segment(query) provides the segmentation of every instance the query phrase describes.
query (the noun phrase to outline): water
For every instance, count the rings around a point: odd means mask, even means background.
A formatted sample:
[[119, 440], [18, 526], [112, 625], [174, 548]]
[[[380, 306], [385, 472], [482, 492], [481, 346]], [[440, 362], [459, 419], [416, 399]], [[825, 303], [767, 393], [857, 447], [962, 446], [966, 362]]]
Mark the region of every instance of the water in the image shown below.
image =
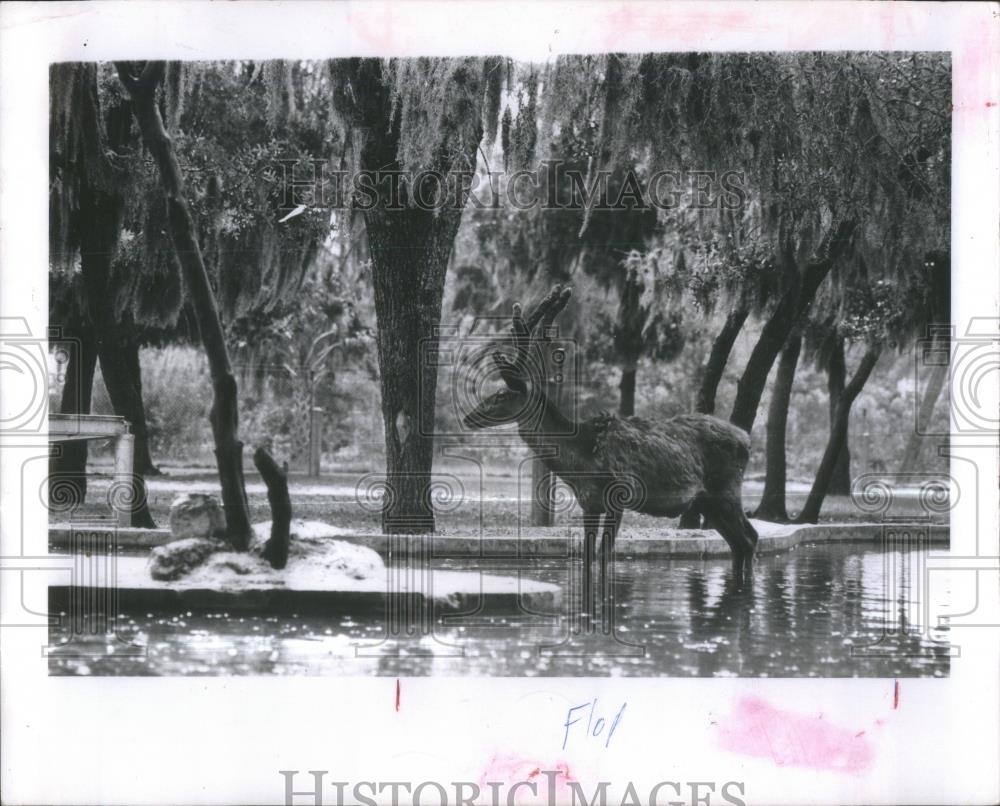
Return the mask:
[[[232, 615], [224, 613], [126, 613], [120, 620], [118, 636], [70, 636], [65, 627], [52, 628], [51, 644], [66, 644], [49, 658], [51, 675], [292, 675], [672, 676], [865, 677], [947, 676], [950, 668], [946, 627], [923, 633], [912, 624], [922, 595], [914, 586], [920, 578], [918, 552], [886, 552], [868, 547], [841, 544], [805, 547], [758, 559], [753, 590], [738, 590], [732, 585], [728, 560], [619, 560], [616, 569], [615, 636], [571, 636], [569, 618], [528, 614], [511, 617], [462, 616], [436, 620], [424, 633], [388, 640], [383, 614], [349, 617]], [[531, 561], [523, 576], [567, 585], [566, 561]]]

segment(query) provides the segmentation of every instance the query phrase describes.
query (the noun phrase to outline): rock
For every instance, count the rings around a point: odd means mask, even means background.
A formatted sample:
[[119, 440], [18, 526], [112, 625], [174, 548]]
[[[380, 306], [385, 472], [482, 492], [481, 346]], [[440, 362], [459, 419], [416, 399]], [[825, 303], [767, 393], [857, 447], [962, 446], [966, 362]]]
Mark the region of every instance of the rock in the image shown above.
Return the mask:
[[219, 540], [204, 538], [187, 538], [174, 541], [154, 548], [150, 555], [150, 573], [153, 579], [164, 581], [175, 580], [203, 564], [211, 554], [227, 549], [227, 545]]
[[178, 496], [171, 505], [169, 524], [172, 536], [178, 540], [190, 538], [211, 538], [225, 535], [225, 519], [223, 510], [217, 499], [209, 494], [192, 493]]

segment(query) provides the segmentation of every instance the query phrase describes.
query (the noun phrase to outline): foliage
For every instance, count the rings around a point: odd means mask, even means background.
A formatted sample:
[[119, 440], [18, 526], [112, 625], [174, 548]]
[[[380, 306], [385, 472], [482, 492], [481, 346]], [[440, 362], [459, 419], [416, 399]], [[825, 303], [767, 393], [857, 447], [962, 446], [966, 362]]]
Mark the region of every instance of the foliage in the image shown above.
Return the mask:
[[[170, 63], [161, 91], [164, 117], [184, 171], [189, 201], [223, 316], [225, 320], [256, 306], [266, 308], [281, 297], [293, 294], [329, 228], [328, 214], [311, 208], [283, 223], [278, 212], [284, 199], [283, 172], [296, 162], [299, 173], [312, 169], [315, 154], [332, 154], [334, 147], [325, 104], [318, 102], [323, 89], [311, 67], [290, 62], [279, 69], [248, 62]], [[184, 304], [183, 287], [169, 238], [162, 190], [133, 129], [128, 102], [111, 65], [94, 66], [98, 73], [97, 107], [102, 127], [121, 144], [119, 151], [108, 153], [116, 169], [109, 180], [125, 201], [125, 216], [111, 281], [119, 317], [131, 313], [139, 323], [157, 328], [175, 329]], [[77, 244], [62, 215], [53, 217], [53, 271], [72, 270]], [[78, 109], [72, 116], [53, 115], [53, 131], [56, 142], [72, 142], [82, 116]], [[53, 75], [53, 107], [58, 108], [73, 96], [56, 70]], [[74, 206], [72, 190], [56, 186], [51, 194], [54, 210]], [[266, 77], [278, 74], [282, 83], [282, 108], [276, 107], [275, 92]]]
[[367, 364], [369, 375], [375, 377], [373, 361], [373, 335], [360, 312], [354, 281], [333, 270], [334, 266], [321, 263], [303, 281], [297, 300], [281, 301], [265, 313], [258, 310], [233, 321], [228, 334], [234, 356], [243, 367], [245, 376], [256, 381], [256, 392], [260, 393], [264, 378], [280, 393], [292, 399], [280, 422], [273, 423], [276, 433], [290, 434], [293, 458], [301, 457], [308, 443], [309, 410], [330, 400], [337, 370], [359, 364]]
[[[586, 147], [586, 160], [611, 168], [642, 166], [646, 170], [740, 171], [749, 198], [729, 222], [721, 211], [696, 210], [685, 204], [667, 212], [660, 237], [694, 267], [689, 276], [691, 297], [704, 307], [723, 290], [738, 297], [748, 292], [757, 307], [776, 296], [792, 278], [787, 258], [799, 263], [822, 245], [825, 234], [837, 219], [854, 218], [862, 222], [854, 251], [886, 279], [902, 280], [925, 252], [947, 243], [950, 145], [949, 136], [950, 73], [947, 54], [826, 54], [720, 54], [657, 54], [560, 57], [546, 79], [551, 91], [544, 94], [543, 131], [598, 133]], [[841, 289], [851, 281], [842, 275]]]

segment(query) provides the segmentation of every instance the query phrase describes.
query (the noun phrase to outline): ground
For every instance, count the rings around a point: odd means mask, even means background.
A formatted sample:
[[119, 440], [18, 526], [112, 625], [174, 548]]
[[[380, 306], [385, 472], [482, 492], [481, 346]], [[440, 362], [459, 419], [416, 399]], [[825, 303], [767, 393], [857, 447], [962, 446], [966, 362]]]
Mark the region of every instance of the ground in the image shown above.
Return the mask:
[[[437, 499], [437, 530], [442, 533], [462, 532], [477, 528], [506, 529], [529, 524], [529, 478], [519, 482], [514, 474], [500, 470], [486, 469], [482, 477], [463, 468], [441, 468], [437, 477], [447, 494]], [[365, 488], [381, 478], [361, 467], [326, 473], [317, 478], [291, 472], [289, 480], [294, 517], [309, 520], [321, 520], [340, 527], [377, 532], [380, 520], [378, 500], [359, 502]], [[218, 477], [212, 469], [190, 468], [164, 468], [164, 475], [147, 479], [150, 508], [157, 525], [166, 526], [171, 502], [184, 492], [211, 492], [218, 495]], [[92, 466], [90, 487], [85, 504], [76, 513], [76, 517], [107, 514], [106, 493], [111, 471], [110, 467]], [[849, 496], [829, 496], [824, 503], [820, 522], [871, 521], [873, 516], [859, 510]], [[255, 522], [271, 519], [264, 486], [257, 472], [247, 471], [246, 480], [251, 519]], [[916, 491], [898, 491], [890, 515], [901, 517], [924, 516]], [[635, 513], [626, 513], [626, 524], [631, 529], [653, 529], [676, 523], [676, 519], [660, 519]], [[789, 482], [788, 510], [796, 513], [806, 499], [808, 485]], [[744, 484], [744, 508], [752, 512], [762, 491], [762, 481], [750, 480]], [[569, 499], [557, 508], [557, 524], [580, 513]]]

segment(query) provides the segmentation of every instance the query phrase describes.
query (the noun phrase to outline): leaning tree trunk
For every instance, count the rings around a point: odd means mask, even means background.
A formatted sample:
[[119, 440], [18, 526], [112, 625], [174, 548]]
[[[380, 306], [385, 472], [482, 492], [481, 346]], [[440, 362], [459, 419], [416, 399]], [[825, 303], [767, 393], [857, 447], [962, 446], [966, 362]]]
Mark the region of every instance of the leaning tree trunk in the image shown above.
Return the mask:
[[[67, 331], [67, 346], [68, 356], [65, 379], [60, 406], [60, 414], [89, 414], [91, 410], [93, 384], [97, 360], [96, 342], [91, 328], [85, 326]], [[86, 467], [88, 455], [88, 442], [82, 440], [62, 443], [54, 447], [57, 452], [51, 463], [52, 477], [58, 477], [63, 481], [64, 489], [72, 490], [73, 499], [81, 503], [85, 501], [87, 488]]]
[[818, 263], [809, 265], [802, 282], [784, 292], [763, 328], [737, 384], [737, 394], [730, 417], [731, 422], [749, 433], [753, 427], [760, 401], [771, 369], [793, 329], [814, 298], [817, 289], [829, 270], [829, 263]]
[[769, 407], [767, 420], [766, 463], [766, 474], [764, 490], [754, 517], [775, 522], [787, 522], [789, 518], [786, 507], [786, 486], [787, 478], [786, 445], [787, 418], [793, 384], [801, 347], [802, 335], [796, 330], [790, 335], [789, 340], [781, 352]]
[[287, 482], [287, 467], [279, 467], [267, 451], [259, 447], [254, 453], [253, 460], [267, 488], [268, 498], [272, 516], [271, 533], [261, 552], [263, 557], [268, 560], [273, 568], [280, 569], [286, 567], [289, 551], [292, 508]]
[[635, 415], [636, 365], [632, 363], [622, 367], [619, 389], [620, 390], [619, 413], [622, 417], [629, 417]]
[[[702, 371], [696, 403], [696, 412], [704, 414], [715, 414], [717, 391], [734, 344], [749, 315], [749, 306], [740, 305], [729, 313], [723, 326], [715, 340]], [[682, 515], [677, 526], [682, 529], [698, 529], [703, 527], [703, 514], [698, 506], [693, 503]]]
[[749, 314], [749, 306], [742, 305], [730, 311], [722, 328], [713, 343], [710, 353], [702, 370], [696, 405], [696, 412], [706, 414], [715, 414], [717, 390], [722, 378], [731, 352], [737, 338], [742, 329]]
[[928, 433], [932, 416], [938, 400], [947, 380], [949, 367], [945, 362], [934, 367], [928, 380], [917, 415], [913, 430], [907, 441], [903, 458], [899, 467], [899, 473], [904, 474], [913, 472], [917, 464], [923, 444], [924, 434]]
[[[839, 403], [846, 381], [846, 367], [843, 337], [835, 336], [827, 372], [830, 428], [832, 433]], [[839, 448], [828, 490], [828, 494], [845, 496], [850, 495], [851, 485], [849, 438], [849, 423], [848, 430], [845, 430]]]
[[165, 67], [164, 62], [147, 62], [140, 77], [133, 76], [129, 62], [117, 63], [118, 73], [132, 100], [133, 111], [145, 143], [157, 166], [166, 199], [172, 241], [197, 318], [213, 384], [213, 402], [210, 415], [229, 541], [239, 550], [247, 550], [252, 532], [245, 489], [242, 459], [243, 446], [238, 437], [237, 385], [230, 363], [217, 306], [195, 233], [195, 228], [185, 196], [181, 171], [156, 102], [156, 88], [162, 79]]
[[821, 284], [846, 246], [848, 239], [854, 228], [854, 222], [846, 221], [840, 224], [825, 245], [826, 255], [808, 262], [797, 285], [790, 288], [783, 294], [765, 325], [738, 382], [736, 399], [730, 417], [731, 422], [749, 433], [752, 429], [770, 370], [792, 331], [809, 309]]
[[386, 533], [420, 533], [434, 531], [431, 479], [437, 374], [436, 351], [445, 277], [449, 258], [460, 220], [460, 211], [445, 210], [436, 215], [430, 210], [407, 209], [389, 211], [371, 210], [365, 216], [372, 261], [383, 421], [385, 430], [387, 474], [381, 526]]
[[846, 385], [838, 403], [836, 414], [822, 459], [811, 489], [803, 508], [794, 521], [798, 523], [816, 523], [832, 479], [835, 466], [842, 443], [847, 433], [850, 412], [854, 401], [863, 388], [879, 358], [881, 347], [873, 346], [868, 349], [851, 379]]

